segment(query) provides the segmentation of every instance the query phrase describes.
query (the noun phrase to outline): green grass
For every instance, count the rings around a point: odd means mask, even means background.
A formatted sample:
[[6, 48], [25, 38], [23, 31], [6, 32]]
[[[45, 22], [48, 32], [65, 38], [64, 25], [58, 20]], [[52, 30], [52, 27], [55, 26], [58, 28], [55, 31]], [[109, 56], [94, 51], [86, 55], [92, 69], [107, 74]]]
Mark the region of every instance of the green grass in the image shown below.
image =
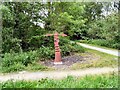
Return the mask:
[[118, 42], [110, 41], [102, 39], [95, 39], [91, 40], [76, 40], [76, 42], [86, 43], [89, 44], [93, 46], [93, 45], [98, 47], [102, 47], [102, 48], [116, 50], [120, 50], [120, 47]]
[[43, 79], [36, 81], [24, 81], [26, 80], [18, 81], [14, 81], [10, 80], [6, 82], [0, 83], [2, 84], [2, 88], [118, 88], [118, 75], [113, 72], [114, 73], [109, 74], [97, 75], [92, 75], [81, 77], [75, 77], [69, 76], [66, 78], [59, 80], [48, 79], [46, 78], [47, 79]]
[[79, 54], [82, 56], [87, 56], [87, 54], [85, 54], [88, 53], [97, 58], [97, 59], [96, 61], [93, 57], [93, 59], [88, 61], [85, 63], [76, 63], [71, 66], [71, 69], [75, 69], [86, 68], [95, 67], [93, 68], [98, 67], [117, 67], [118, 65], [118, 58], [119, 57], [108, 54], [97, 51], [96, 50], [86, 49], [86, 52], [86, 53], [85, 53]]
[[[120, 51], [120, 50], [116, 49], [103, 46], [93, 44], [89, 44], [84, 42], [81, 42], [86, 44], [92, 46], [94, 46], [100, 48], [106, 49], [109, 50]], [[80, 39], [79, 41], [77, 40], [76, 42], [80, 42]]]

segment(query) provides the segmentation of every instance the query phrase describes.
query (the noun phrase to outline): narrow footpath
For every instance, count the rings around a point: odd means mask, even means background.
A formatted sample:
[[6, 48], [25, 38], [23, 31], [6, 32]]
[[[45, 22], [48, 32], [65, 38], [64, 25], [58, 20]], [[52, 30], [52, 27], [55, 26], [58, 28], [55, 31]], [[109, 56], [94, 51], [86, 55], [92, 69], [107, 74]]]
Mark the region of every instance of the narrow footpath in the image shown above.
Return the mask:
[[87, 75], [95, 75], [104, 74], [112, 72], [114, 72], [118, 73], [118, 68], [104, 67], [102, 68], [96, 68], [82, 69], [78, 70], [64, 71], [48, 71], [34, 72], [22, 72], [24, 71], [17, 73], [14, 74], [0, 75], [0, 82], [5, 82], [3, 81], [12, 80], [10, 79], [15, 80], [38, 80], [44, 78], [56, 79], [60, 79], [64, 78], [68, 76], [74, 76], [79, 77]]
[[86, 44], [80, 43], [76, 43], [86, 48], [92, 49], [95, 50], [109, 54], [117, 56], [120, 56], [120, 52], [117, 50], [112, 50], [104, 49], [99, 47], [93, 46]]

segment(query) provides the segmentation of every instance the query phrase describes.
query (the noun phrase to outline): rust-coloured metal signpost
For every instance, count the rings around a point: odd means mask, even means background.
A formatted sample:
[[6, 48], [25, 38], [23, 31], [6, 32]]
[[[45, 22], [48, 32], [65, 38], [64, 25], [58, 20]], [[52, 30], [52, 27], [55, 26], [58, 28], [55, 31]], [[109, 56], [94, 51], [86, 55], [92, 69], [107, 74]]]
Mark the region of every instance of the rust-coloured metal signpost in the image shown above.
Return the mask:
[[58, 34], [56, 31], [55, 34], [46, 34], [45, 36], [53, 36], [54, 35], [54, 40], [55, 52], [55, 57], [54, 64], [62, 64], [61, 55], [59, 45], [59, 36], [68, 36], [65, 34]]

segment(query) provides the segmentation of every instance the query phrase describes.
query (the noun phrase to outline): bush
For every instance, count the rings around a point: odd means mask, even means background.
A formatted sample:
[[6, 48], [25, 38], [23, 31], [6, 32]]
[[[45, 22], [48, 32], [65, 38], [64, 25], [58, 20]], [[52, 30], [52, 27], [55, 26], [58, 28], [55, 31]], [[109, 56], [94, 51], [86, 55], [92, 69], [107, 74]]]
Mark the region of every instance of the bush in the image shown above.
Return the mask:
[[21, 42], [21, 40], [16, 38], [11, 38], [13, 39], [9, 38], [8, 40], [3, 41], [2, 46], [2, 52], [5, 53], [5, 52], [8, 53], [12, 50], [12, 51], [17, 52], [22, 52], [22, 49], [20, 44]]
[[33, 49], [37, 49], [43, 46], [48, 47], [54, 47], [54, 43], [53, 39], [54, 41], [53, 36], [48, 37], [47, 35], [47, 37], [43, 36], [33, 36], [30, 40], [29, 38], [30, 49], [33, 48]]
[[42, 65], [41, 64], [34, 61], [30, 64], [27, 64], [29, 65], [25, 68], [28, 70], [43, 70], [47, 69], [47, 67]]
[[94, 39], [92, 40], [80, 40], [81, 43], [85, 43], [97, 45], [102, 46], [113, 48], [118, 49], [120, 49], [120, 44], [119, 43], [112, 40], [98, 39]]
[[62, 56], [65, 56], [70, 55], [71, 49], [70, 51], [69, 45], [64, 45], [66, 46], [60, 46], [60, 48]]
[[116, 43], [112, 45], [112, 48], [116, 48], [116, 49], [120, 50], [120, 44], [118, 43]]
[[4, 54], [2, 60], [2, 68], [3, 68], [2, 72], [8, 72], [19, 71], [25, 69], [27, 67], [28, 67], [27, 69], [29, 69], [30, 65], [31, 66], [33, 65], [33, 68], [30, 69], [40, 69], [42, 69], [40, 70], [46, 69], [46, 68], [39, 64], [40, 65], [36, 64], [36, 65], [40, 67], [38, 67], [34, 66], [34, 63], [32, 62], [36, 61], [35, 62], [38, 60], [44, 60], [53, 59], [54, 57], [54, 49], [50, 47], [46, 47], [42, 46], [42, 47], [38, 49], [40, 50], [28, 51], [30, 52], [15, 53], [16, 52], [6, 53]]
[[[37, 66], [38, 66], [40, 67], [36, 67], [33, 63], [34, 61], [36, 62], [38, 60], [47, 60], [54, 59], [55, 57], [55, 51], [54, 47], [50, 46], [48, 47], [42, 46], [38, 49], [33, 51], [32, 50], [27, 52], [17, 53], [13, 52], [9, 53], [4, 53], [6, 54], [2, 55], [3, 57], [2, 64], [3, 70], [1, 71], [6, 72], [19, 71], [23, 69], [29, 69], [31, 65], [32, 66], [33, 64], [33, 68], [31, 68], [32, 70], [36, 69], [40, 69], [41, 70], [45, 69], [44, 67], [37, 64]], [[84, 48], [79, 45], [75, 44], [77, 43], [71, 44], [70, 41], [67, 39], [65, 39], [61, 38], [61, 42], [63, 42], [59, 44], [63, 44], [62, 43], [64, 44], [60, 46], [61, 52], [63, 57], [64, 56], [70, 55], [76, 52], [84, 52]]]
[[39, 48], [38, 53], [40, 54], [41, 60], [52, 59], [54, 58], [54, 49], [51, 47], [47, 47], [43, 46]]
[[22, 63], [18, 62], [19, 63], [13, 63], [15, 64], [8, 67], [2, 67], [2, 72], [10, 72], [21, 71], [25, 69], [25, 67]]
[[73, 43], [71, 44], [67, 44], [63, 46], [59, 47], [61, 48], [62, 56], [72, 55], [73, 54], [77, 52], [78, 53], [82, 53], [86, 50], [81, 46], [76, 44], [77, 43]]
[[39, 56], [37, 52], [38, 51], [30, 51], [30, 52], [16, 53], [6, 53], [5, 52], [4, 57], [2, 61], [2, 65], [5, 66], [13, 65], [15, 63], [21, 62], [23, 65], [27, 66], [27, 63], [31, 63], [33, 60], [37, 59], [38, 55]]
[[92, 43], [96, 45], [105, 46], [110, 46], [110, 43], [105, 40], [101, 40], [97, 39], [99, 40], [92, 40], [91, 44]]
[[62, 46], [66, 45], [67, 44], [71, 44], [69, 39], [65, 37], [60, 36], [59, 39], [60, 40], [59, 45]]
[[26, 66], [36, 60], [38, 60], [39, 56], [38, 52], [36, 51], [30, 51], [30, 52], [16, 53], [5, 53], [3, 58], [2, 59], [2, 66], [3, 72], [4, 72], [19, 71], [24, 69], [24, 67], [28, 67]]

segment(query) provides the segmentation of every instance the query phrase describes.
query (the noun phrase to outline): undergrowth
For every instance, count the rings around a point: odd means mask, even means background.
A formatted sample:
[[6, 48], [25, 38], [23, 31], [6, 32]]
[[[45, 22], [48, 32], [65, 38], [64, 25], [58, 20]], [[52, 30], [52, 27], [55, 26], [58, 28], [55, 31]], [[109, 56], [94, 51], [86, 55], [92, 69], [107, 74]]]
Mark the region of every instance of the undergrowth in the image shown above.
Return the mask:
[[86, 43], [96, 45], [103, 46], [111, 48], [119, 49], [120, 51], [120, 46], [119, 42], [117, 42], [110, 40], [109, 41], [104, 39], [93, 39], [91, 40], [80, 40], [81, 43]]
[[[41, 61], [50, 60], [55, 58], [54, 55], [55, 57], [54, 53], [55, 55], [54, 47], [52, 46], [41, 46], [41, 47], [35, 50], [31, 50], [26, 52], [22, 52], [16, 53], [14, 52], [2, 54], [2, 69], [1, 67], [0, 71], [4, 73], [13, 72], [25, 70], [44, 70], [48, 69], [48, 68], [39, 63], [36, 62], [39, 62], [39, 60]], [[69, 43], [71, 42], [67, 39], [60, 39], [61, 41], [60, 45], [62, 56], [65, 56], [70, 55], [77, 52], [84, 52], [84, 48], [74, 43], [75, 44]], [[36, 63], [34, 63], [35, 61]]]
[[92, 76], [92, 75], [85, 76], [80, 78], [78, 77], [79, 78], [75, 77], [77, 78], [70, 76], [69, 76], [66, 78], [59, 80], [48, 79], [48, 78], [43, 79], [35, 81], [24, 81], [26, 80], [19, 81], [15, 81], [11, 80], [1, 83], [2, 84], [2, 88], [118, 88], [118, 75], [114, 73], [110, 73], [112, 74], [95, 75]]

